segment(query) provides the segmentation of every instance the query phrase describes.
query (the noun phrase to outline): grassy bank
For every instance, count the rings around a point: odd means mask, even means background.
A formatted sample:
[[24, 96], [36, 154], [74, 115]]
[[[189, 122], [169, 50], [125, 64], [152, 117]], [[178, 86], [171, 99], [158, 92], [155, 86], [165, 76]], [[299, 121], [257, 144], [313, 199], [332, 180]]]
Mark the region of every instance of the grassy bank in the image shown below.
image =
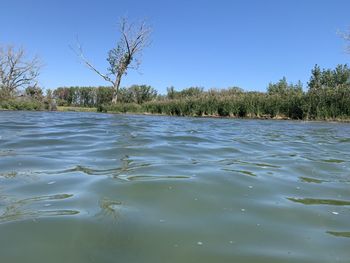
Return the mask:
[[97, 108], [93, 107], [83, 107], [67, 106], [58, 106], [57, 109], [57, 111], [66, 112], [97, 112]]
[[[57, 111], [62, 112], [99, 112], [117, 114], [129, 114], [154, 115], [192, 117], [232, 118], [253, 119], [294, 120], [321, 121], [350, 122], [349, 116], [314, 118], [308, 118], [305, 116], [302, 118], [294, 118], [278, 112], [271, 114], [271, 110], [266, 110], [268, 107], [262, 99], [261, 104], [249, 104], [251, 107], [246, 107], [244, 103], [232, 102], [235, 100], [222, 100], [216, 101], [215, 99], [207, 100], [191, 100], [189, 99], [184, 101], [180, 100], [176, 100], [154, 101], [145, 103], [140, 105], [133, 103], [120, 103], [113, 105], [109, 104], [98, 107], [60, 106], [57, 107]], [[0, 110], [24, 110], [43, 111], [48, 110], [44, 103], [36, 101], [28, 102], [16, 101], [10, 100], [12, 101], [4, 101], [0, 103]]]
[[216, 97], [196, 98], [181, 100], [173, 100], [151, 101], [143, 104], [127, 103], [121, 103], [114, 105], [103, 105], [96, 109], [101, 112], [112, 113], [122, 113], [145, 114], [159, 115], [178, 116], [201, 117], [245, 118], [253, 119], [297, 120], [334, 121], [349, 122], [350, 118], [349, 115], [340, 115], [335, 111], [329, 111], [320, 106], [318, 115], [311, 114], [307, 102], [307, 98], [300, 97], [292, 99], [290, 103], [282, 100], [281, 98], [268, 96], [263, 94], [257, 94], [253, 93], [245, 96], [218, 98]]
[[[220, 117], [272, 119], [314, 120], [327, 121], [348, 121], [350, 117], [350, 70], [347, 65], [339, 65], [334, 69], [321, 69], [316, 65], [311, 72], [311, 76], [307, 86], [307, 91], [303, 90], [303, 86], [300, 82], [296, 84], [290, 83], [284, 78], [275, 83], [270, 83], [266, 92], [245, 91], [237, 86], [225, 89], [213, 89], [205, 90], [199, 87], [192, 87], [177, 91], [172, 87], [167, 89], [167, 94], [161, 95], [152, 87], [145, 85], [134, 85], [128, 88], [120, 89], [118, 93], [118, 104], [111, 103], [115, 90], [111, 87], [64, 87], [58, 88], [52, 92], [47, 91], [45, 98], [39, 89], [27, 89], [25, 98], [0, 99], [0, 108], [14, 110], [54, 110], [53, 103], [57, 103], [59, 111], [97, 112], [146, 114], [203, 117]], [[6, 98], [10, 98], [10, 93]]]

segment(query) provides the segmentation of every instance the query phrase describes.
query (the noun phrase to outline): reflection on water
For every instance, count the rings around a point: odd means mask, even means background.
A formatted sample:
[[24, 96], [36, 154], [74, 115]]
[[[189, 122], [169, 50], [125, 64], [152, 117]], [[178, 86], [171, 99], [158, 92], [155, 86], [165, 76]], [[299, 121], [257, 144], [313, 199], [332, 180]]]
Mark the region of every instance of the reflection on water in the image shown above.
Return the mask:
[[61, 200], [69, 198], [73, 196], [72, 194], [57, 194], [55, 195], [34, 197], [21, 199], [17, 200], [10, 197], [4, 196], [0, 199], [2, 199], [1, 206], [3, 208], [0, 214], [0, 223], [29, 219], [36, 219], [42, 217], [55, 216], [74, 215], [79, 213], [79, 211], [71, 210], [63, 209], [65, 210], [49, 210], [48, 207], [51, 206], [50, 201], [54, 201]]
[[350, 205], [350, 201], [337, 200], [323, 199], [304, 198], [286, 198], [289, 200], [294, 202], [299, 203], [306, 205], [330, 205], [343, 206]]
[[306, 177], [303, 176], [299, 177], [302, 182], [313, 183], [318, 183], [318, 184], [323, 182], [327, 182], [324, 180], [322, 180], [314, 178]]
[[349, 262], [350, 174], [350, 124], [193, 118], [182, 118], [79, 113], [14, 112], [0, 112], [0, 262], [153, 262]]
[[13, 171], [9, 172], [0, 173], [0, 177], [2, 177], [7, 178], [7, 179], [16, 177], [18, 174], [17, 172]]
[[344, 160], [334, 159], [329, 159], [325, 160], [322, 160], [322, 161], [330, 163], [341, 163], [346, 162]]
[[243, 170], [239, 170], [224, 168], [221, 170], [228, 171], [229, 171], [241, 173], [245, 175], [253, 176], [257, 176], [252, 172]]
[[113, 219], [117, 219], [118, 215], [119, 208], [121, 207], [122, 203], [123, 202], [112, 200], [107, 199], [104, 199], [100, 200], [101, 213], [106, 215], [110, 215], [111, 216], [115, 218]]
[[337, 237], [343, 237], [350, 238], [350, 232], [339, 232], [331, 231], [327, 231], [327, 233]]

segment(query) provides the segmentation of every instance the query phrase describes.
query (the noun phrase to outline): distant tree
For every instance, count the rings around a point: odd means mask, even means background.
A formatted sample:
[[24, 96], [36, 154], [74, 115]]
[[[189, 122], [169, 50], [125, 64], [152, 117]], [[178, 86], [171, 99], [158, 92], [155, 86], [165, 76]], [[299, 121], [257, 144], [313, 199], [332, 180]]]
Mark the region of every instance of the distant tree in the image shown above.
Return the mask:
[[310, 91], [318, 91], [325, 88], [334, 88], [340, 85], [346, 84], [349, 81], [350, 77], [350, 71], [349, 67], [345, 64], [344, 65], [340, 64], [333, 70], [331, 69], [322, 69], [322, 71], [318, 65], [317, 65], [313, 68], [311, 72], [311, 76], [310, 80], [308, 84]]
[[69, 101], [70, 97], [71, 99], [70, 88], [66, 87], [57, 87], [53, 92], [53, 98], [55, 98], [59, 106], [70, 106], [71, 102], [71, 100]]
[[110, 87], [98, 87], [96, 93], [96, 106], [100, 106], [103, 104], [110, 104], [113, 98], [113, 89]]
[[334, 69], [320, 69], [320, 67], [316, 65], [311, 73], [310, 81], [308, 83], [309, 89], [307, 93], [307, 116], [313, 118], [333, 118], [347, 112], [350, 108], [347, 104], [348, 104], [350, 96], [349, 88], [350, 70], [346, 64], [344, 65], [339, 65]]
[[134, 85], [130, 87], [134, 95], [134, 102], [141, 104], [145, 102], [150, 101], [156, 98], [157, 96], [157, 91], [153, 88], [151, 86], [143, 85]]
[[232, 94], [239, 94], [243, 92], [243, 89], [239, 87], [233, 86], [235, 87], [230, 87], [227, 89], [227, 93]]
[[41, 88], [39, 87], [35, 87], [37, 86], [31, 87], [32, 86], [25, 88], [25, 94], [30, 97], [40, 101], [43, 99], [43, 92]]
[[127, 103], [134, 103], [141, 104], [145, 102], [151, 101], [157, 97], [157, 91], [153, 88], [151, 86], [143, 85], [132, 85], [131, 87], [127, 88], [121, 88], [120, 91], [120, 102]]
[[12, 96], [16, 92], [18, 88], [26, 88], [29, 86], [36, 87], [37, 83], [37, 78], [40, 72], [41, 64], [37, 56], [31, 59], [26, 58], [26, 51], [22, 48], [16, 48], [12, 46], [0, 46], [0, 86], [3, 93]]
[[178, 93], [173, 86], [169, 87], [167, 89], [167, 98], [170, 99], [174, 99], [176, 98], [176, 94]]
[[140, 56], [145, 48], [150, 44], [150, 39], [151, 29], [144, 21], [137, 24], [131, 23], [125, 18], [123, 18], [120, 23], [119, 29], [120, 33], [120, 38], [116, 46], [109, 51], [107, 59], [109, 66], [106, 74], [101, 73], [93, 64], [88, 61], [83, 52], [81, 45], [78, 42], [75, 51], [80, 58], [90, 69], [96, 73], [106, 81], [112, 83], [114, 90], [114, 94], [112, 102], [116, 103], [118, 99], [118, 94], [121, 81], [123, 75], [126, 75], [129, 68], [137, 69], [141, 63]]
[[319, 66], [316, 64], [312, 70], [311, 73], [310, 81], [308, 82], [309, 90], [311, 91], [315, 91], [319, 90], [322, 86], [321, 80], [322, 78], [322, 72]]
[[292, 84], [288, 84], [287, 79], [284, 77], [276, 83], [269, 83], [268, 90], [267, 90], [269, 95], [276, 94], [283, 96], [286, 96], [291, 94], [292, 93], [302, 93], [302, 85], [300, 81], [295, 85], [291, 83]]
[[339, 64], [341, 65], [337, 65], [336, 69], [333, 71], [333, 75], [334, 81], [336, 85], [349, 84], [350, 84], [350, 70], [347, 64], [343, 65]]
[[268, 94], [274, 94], [285, 95], [287, 92], [288, 88], [288, 84], [286, 78], [287, 77], [284, 77], [276, 83], [269, 83], [267, 91], [268, 91]]
[[203, 94], [204, 89], [201, 87], [192, 87], [184, 89], [178, 93], [178, 96], [183, 98], [190, 97], [198, 97], [202, 94]]
[[50, 111], [56, 111], [57, 109], [57, 107], [55, 99], [53, 98], [53, 94], [51, 89], [49, 89], [46, 91], [46, 95], [44, 103], [45, 103], [46, 109], [48, 109]]

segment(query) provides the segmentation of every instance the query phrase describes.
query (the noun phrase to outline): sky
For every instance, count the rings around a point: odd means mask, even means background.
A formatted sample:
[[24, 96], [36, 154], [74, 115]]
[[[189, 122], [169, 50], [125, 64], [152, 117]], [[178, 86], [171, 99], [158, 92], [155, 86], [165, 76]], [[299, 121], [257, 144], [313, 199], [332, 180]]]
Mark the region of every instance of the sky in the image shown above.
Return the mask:
[[86, 55], [99, 71], [105, 72], [108, 66], [106, 59], [108, 51], [114, 47], [120, 36], [118, 32], [118, 23], [121, 17], [127, 17], [131, 21], [147, 20], [152, 28], [152, 43], [143, 53], [141, 66], [138, 71], [129, 71], [122, 81], [121, 85], [144, 84], [151, 85], [161, 93], [165, 93], [167, 87], [173, 86], [178, 90], [193, 86], [205, 87], [205, 89], [237, 86], [247, 90], [265, 91], [268, 83], [277, 81], [285, 76], [289, 82], [296, 83], [299, 79], [306, 86], [312, 69], [316, 63], [323, 68], [330, 68], [350, 62], [350, 55], [345, 52], [346, 43], [336, 33], [340, 30], [346, 31], [350, 25], [350, 0], [172, 0], [132, 0], [128, 1], [110, 0], [89, 1], [85, 0], [0, 0], [0, 45], [12, 45], [24, 47], [30, 56], [38, 55], [44, 63], [39, 81], [40, 86], [46, 89], [52, 89], [62, 86], [93, 86], [109, 84], [81, 63], [69, 47], [75, 44], [78, 37]]

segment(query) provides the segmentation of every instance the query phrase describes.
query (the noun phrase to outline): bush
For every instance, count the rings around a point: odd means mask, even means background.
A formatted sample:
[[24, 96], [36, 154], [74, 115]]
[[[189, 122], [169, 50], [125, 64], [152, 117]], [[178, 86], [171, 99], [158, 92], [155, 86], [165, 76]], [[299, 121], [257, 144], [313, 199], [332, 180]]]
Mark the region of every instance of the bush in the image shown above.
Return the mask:
[[4, 100], [0, 102], [0, 108], [10, 110], [44, 110], [45, 108], [44, 104], [41, 102], [37, 100], [33, 99], [10, 99], [8, 100]]
[[118, 104], [114, 104], [107, 106], [103, 106], [99, 109], [102, 109], [104, 113], [105, 112], [124, 113], [138, 113], [142, 112], [142, 108], [139, 104], [131, 103], [116, 103]]

